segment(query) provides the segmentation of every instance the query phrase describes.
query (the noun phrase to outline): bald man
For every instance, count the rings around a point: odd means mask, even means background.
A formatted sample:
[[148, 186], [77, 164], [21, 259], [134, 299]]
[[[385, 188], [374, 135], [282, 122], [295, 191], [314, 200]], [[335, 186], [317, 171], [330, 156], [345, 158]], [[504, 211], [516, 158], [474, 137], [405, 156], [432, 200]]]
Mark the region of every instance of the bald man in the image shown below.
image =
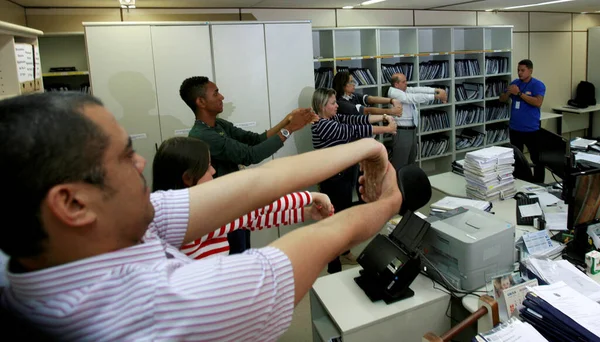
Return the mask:
[[426, 103], [433, 100], [439, 100], [446, 104], [447, 96], [445, 90], [436, 88], [426, 87], [407, 87], [407, 80], [405, 75], [401, 73], [395, 73], [391, 79], [391, 86], [388, 91], [388, 97], [400, 101], [403, 105], [403, 115], [395, 118], [397, 125], [397, 134], [393, 136], [393, 146], [391, 162], [395, 169], [398, 170], [405, 166], [415, 162], [417, 153], [417, 146], [416, 129], [418, 125], [419, 114], [416, 105], [420, 103]]

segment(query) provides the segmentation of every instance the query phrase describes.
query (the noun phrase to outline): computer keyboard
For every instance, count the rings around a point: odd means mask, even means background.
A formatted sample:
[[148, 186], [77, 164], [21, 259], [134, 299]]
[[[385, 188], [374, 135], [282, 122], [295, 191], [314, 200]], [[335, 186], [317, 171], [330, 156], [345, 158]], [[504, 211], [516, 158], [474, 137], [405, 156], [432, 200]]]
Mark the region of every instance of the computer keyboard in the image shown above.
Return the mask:
[[515, 196], [516, 202], [516, 209], [517, 225], [526, 225], [533, 226], [533, 221], [535, 217], [536, 216], [522, 217], [519, 208], [519, 206], [528, 205], [534, 204], [539, 202], [538, 198], [530, 198], [525, 195], [522, 194], [518, 196]]

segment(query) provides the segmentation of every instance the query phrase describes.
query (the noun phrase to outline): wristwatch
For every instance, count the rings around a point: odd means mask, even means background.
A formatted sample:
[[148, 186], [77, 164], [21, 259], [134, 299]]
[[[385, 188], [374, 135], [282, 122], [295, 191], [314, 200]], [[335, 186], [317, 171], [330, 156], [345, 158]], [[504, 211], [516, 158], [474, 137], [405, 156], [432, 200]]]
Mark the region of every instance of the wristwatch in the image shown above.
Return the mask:
[[285, 128], [282, 128], [280, 131], [281, 135], [282, 134], [287, 140], [291, 134], [291, 132]]
[[517, 94], [517, 95], [519, 98], [522, 94], [523, 93], [519, 91]]

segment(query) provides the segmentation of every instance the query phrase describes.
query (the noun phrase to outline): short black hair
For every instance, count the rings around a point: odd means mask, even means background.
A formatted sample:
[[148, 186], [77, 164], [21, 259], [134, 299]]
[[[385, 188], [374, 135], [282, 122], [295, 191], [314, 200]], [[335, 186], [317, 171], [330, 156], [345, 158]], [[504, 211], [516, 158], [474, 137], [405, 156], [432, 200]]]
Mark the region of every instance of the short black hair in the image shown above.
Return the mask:
[[184, 80], [180, 87], [179, 93], [181, 98], [191, 110], [195, 113], [197, 108], [196, 107], [196, 99], [199, 97], [204, 97], [206, 94], [206, 85], [210, 82], [208, 78], [204, 76], [194, 76]]
[[345, 93], [344, 88], [348, 83], [350, 79], [350, 73], [346, 71], [341, 71], [343, 72], [337, 72], [333, 79], [333, 88], [336, 92], [338, 98], [342, 97]]
[[527, 59], [522, 59], [524, 60], [519, 61], [518, 65], [522, 65], [526, 66], [529, 70], [533, 69], [533, 64], [531, 60]]
[[164, 141], [160, 146], [153, 160], [153, 191], [165, 190], [174, 190], [186, 188], [182, 176], [186, 171], [191, 177], [194, 184], [205, 174], [209, 167], [210, 156], [209, 151], [209, 146], [203, 141], [196, 138], [186, 137], [174, 137]]
[[43, 252], [43, 242], [48, 236], [41, 220], [41, 205], [49, 190], [56, 185], [75, 182], [83, 182], [104, 187], [105, 172], [102, 161], [109, 139], [102, 129], [83, 114], [83, 108], [88, 105], [102, 106], [102, 102], [93, 96], [77, 92], [49, 92], [14, 97], [0, 101], [0, 159], [2, 163], [0, 170], [0, 186], [6, 199], [0, 207], [0, 215], [3, 219], [3, 228], [0, 232], [0, 248], [11, 257], [31, 257], [39, 255]]

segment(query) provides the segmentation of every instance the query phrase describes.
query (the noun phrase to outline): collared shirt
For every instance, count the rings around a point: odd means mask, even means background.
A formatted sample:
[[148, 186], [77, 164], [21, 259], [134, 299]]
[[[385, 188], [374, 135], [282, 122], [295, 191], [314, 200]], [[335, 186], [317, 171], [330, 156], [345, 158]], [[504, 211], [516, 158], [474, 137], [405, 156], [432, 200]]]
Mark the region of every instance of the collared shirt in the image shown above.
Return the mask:
[[127, 248], [38, 271], [23, 273], [8, 272], [9, 286], [1, 290], [0, 302], [4, 307], [27, 318], [35, 326], [61, 340], [109, 341], [124, 340], [146, 340], [151, 341], [170, 340], [235, 341], [275, 341], [288, 327], [292, 318], [294, 298], [293, 272], [290, 261], [284, 253], [272, 247], [250, 250], [245, 253], [232, 256], [193, 260], [178, 251], [186, 232], [189, 219], [189, 192], [185, 190], [152, 193], [151, 200], [156, 212], [154, 219], [140, 244]]
[[[541, 108], [529, 104], [519, 97], [515, 95], [510, 95], [512, 100], [511, 107], [511, 115], [509, 125], [510, 129], [522, 132], [531, 132], [539, 130], [540, 126]], [[525, 83], [519, 79], [515, 79], [511, 84], [517, 85], [522, 93], [531, 96], [535, 97], [539, 95], [545, 96], [546, 88], [543, 82], [535, 78], [531, 78], [529, 82]]]
[[394, 117], [398, 126], [402, 126], [409, 127], [418, 125], [419, 114], [417, 109], [416, 104], [426, 103], [435, 99], [435, 88], [427, 87], [408, 87], [406, 92], [394, 87], [390, 87], [388, 91], [388, 97], [393, 98], [399, 101], [403, 104], [403, 109], [402, 116], [398, 117]]
[[368, 104], [368, 99], [369, 95], [362, 95], [355, 93], [350, 95], [346, 95], [338, 96], [337, 100], [338, 108], [338, 114], [349, 114], [353, 115], [364, 114], [364, 109]]
[[259, 134], [238, 128], [226, 120], [217, 118], [215, 123], [215, 127], [210, 127], [201, 120], [197, 120], [187, 136], [200, 139], [209, 144], [211, 156], [211, 163], [216, 172], [214, 178], [219, 177], [239, 170], [239, 165], [243, 165], [247, 166], [258, 163], [271, 156], [284, 145], [277, 133], [267, 139], [266, 132]]

